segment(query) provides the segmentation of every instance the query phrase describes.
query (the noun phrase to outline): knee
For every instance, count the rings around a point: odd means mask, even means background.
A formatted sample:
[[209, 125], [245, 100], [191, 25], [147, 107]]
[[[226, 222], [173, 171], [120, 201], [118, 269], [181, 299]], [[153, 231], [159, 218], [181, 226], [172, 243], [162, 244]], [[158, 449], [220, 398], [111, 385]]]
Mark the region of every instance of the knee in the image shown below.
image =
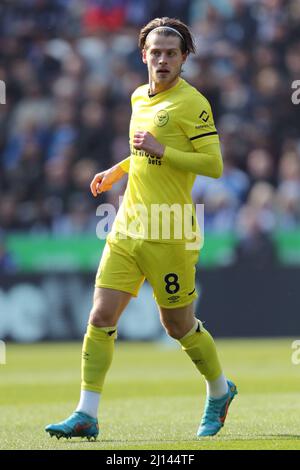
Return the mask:
[[112, 313], [111, 309], [107, 308], [106, 306], [99, 302], [95, 302], [91, 310], [89, 319], [89, 323], [96, 327], [102, 327], [115, 326], [116, 321], [113, 314]]
[[184, 336], [182, 326], [175, 322], [171, 322], [170, 321], [166, 322], [162, 322], [163, 325], [167, 334], [174, 339], [178, 340]]

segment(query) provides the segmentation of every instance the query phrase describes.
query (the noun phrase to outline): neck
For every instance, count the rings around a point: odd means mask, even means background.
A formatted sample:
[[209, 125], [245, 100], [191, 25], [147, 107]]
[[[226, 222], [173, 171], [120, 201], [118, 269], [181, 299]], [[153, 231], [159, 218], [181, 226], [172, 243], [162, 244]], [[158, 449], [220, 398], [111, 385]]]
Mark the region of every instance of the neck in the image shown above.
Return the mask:
[[149, 87], [150, 95], [155, 95], [159, 93], [163, 92], [171, 88], [177, 84], [179, 80], [180, 77], [178, 75], [173, 81], [165, 85], [160, 83], [156, 83], [153, 79], [149, 78]]

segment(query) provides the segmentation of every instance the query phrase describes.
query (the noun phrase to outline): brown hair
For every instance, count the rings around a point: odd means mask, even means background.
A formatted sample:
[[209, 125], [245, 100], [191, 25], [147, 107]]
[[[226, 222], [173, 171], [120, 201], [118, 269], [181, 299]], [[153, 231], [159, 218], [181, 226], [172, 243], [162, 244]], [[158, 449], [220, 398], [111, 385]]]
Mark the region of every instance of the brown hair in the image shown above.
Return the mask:
[[[165, 26], [177, 30], [183, 38], [180, 38], [181, 42], [181, 49], [182, 53], [195, 53], [195, 46], [193, 38], [191, 33], [188, 27], [182, 22], [179, 19], [166, 17], [156, 18], [152, 20], [146, 25], [141, 29], [139, 37], [139, 47], [142, 51], [145, 47], [147, 37], [152, 30], [156, 28]], [[168, 29], [161, 29], [156, 32], [165, 36], [174, 36], [181, 37]]]

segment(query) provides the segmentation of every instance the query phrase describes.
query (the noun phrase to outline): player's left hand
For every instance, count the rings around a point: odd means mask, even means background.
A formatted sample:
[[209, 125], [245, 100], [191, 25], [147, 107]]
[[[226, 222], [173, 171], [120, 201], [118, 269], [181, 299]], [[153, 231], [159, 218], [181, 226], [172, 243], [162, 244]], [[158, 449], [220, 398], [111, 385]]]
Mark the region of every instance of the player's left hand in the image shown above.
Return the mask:
[[165, 147], [164, 145], [160, 144], [156, 138], [149, 132], [145, 131], [140, 131], [140, 130], [135, 132], [133, 139], [133, 145], [135, 149], [139, 150], [143, 150], [149, 154], [157, 157], [162, 158], [164, 153]]

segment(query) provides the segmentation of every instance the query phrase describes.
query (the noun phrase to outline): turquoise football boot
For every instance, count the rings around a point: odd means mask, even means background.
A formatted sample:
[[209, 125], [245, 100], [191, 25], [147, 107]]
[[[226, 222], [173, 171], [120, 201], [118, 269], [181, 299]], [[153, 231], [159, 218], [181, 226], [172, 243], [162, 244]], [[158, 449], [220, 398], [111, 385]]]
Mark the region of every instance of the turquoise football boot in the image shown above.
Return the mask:
[[58, 440], [62, 437], [69, 439], [73, 437], [85, 437], [89, 440], [94, 439], [95, 441], [99, 433], [98, 419], [93, 418], [84, 413], [75, 411], [71, 416], [64, 421], [56, 424], [51, 424], [45, 427], [45, 431], [49, 433], [51, 437], [56, 436]]
[[206, 401], [204, 412], [197, 434], [197, 437], [213, 436], [218, 433], [223, 426], [227, 415], [228, 409], [233, 399], [237, 393], [237, 388], [235, 384], [231, 381], [227, 381], [228, 385], [228, 392], [225, 396], [218, 399], [210, 398], [208, 397]]

